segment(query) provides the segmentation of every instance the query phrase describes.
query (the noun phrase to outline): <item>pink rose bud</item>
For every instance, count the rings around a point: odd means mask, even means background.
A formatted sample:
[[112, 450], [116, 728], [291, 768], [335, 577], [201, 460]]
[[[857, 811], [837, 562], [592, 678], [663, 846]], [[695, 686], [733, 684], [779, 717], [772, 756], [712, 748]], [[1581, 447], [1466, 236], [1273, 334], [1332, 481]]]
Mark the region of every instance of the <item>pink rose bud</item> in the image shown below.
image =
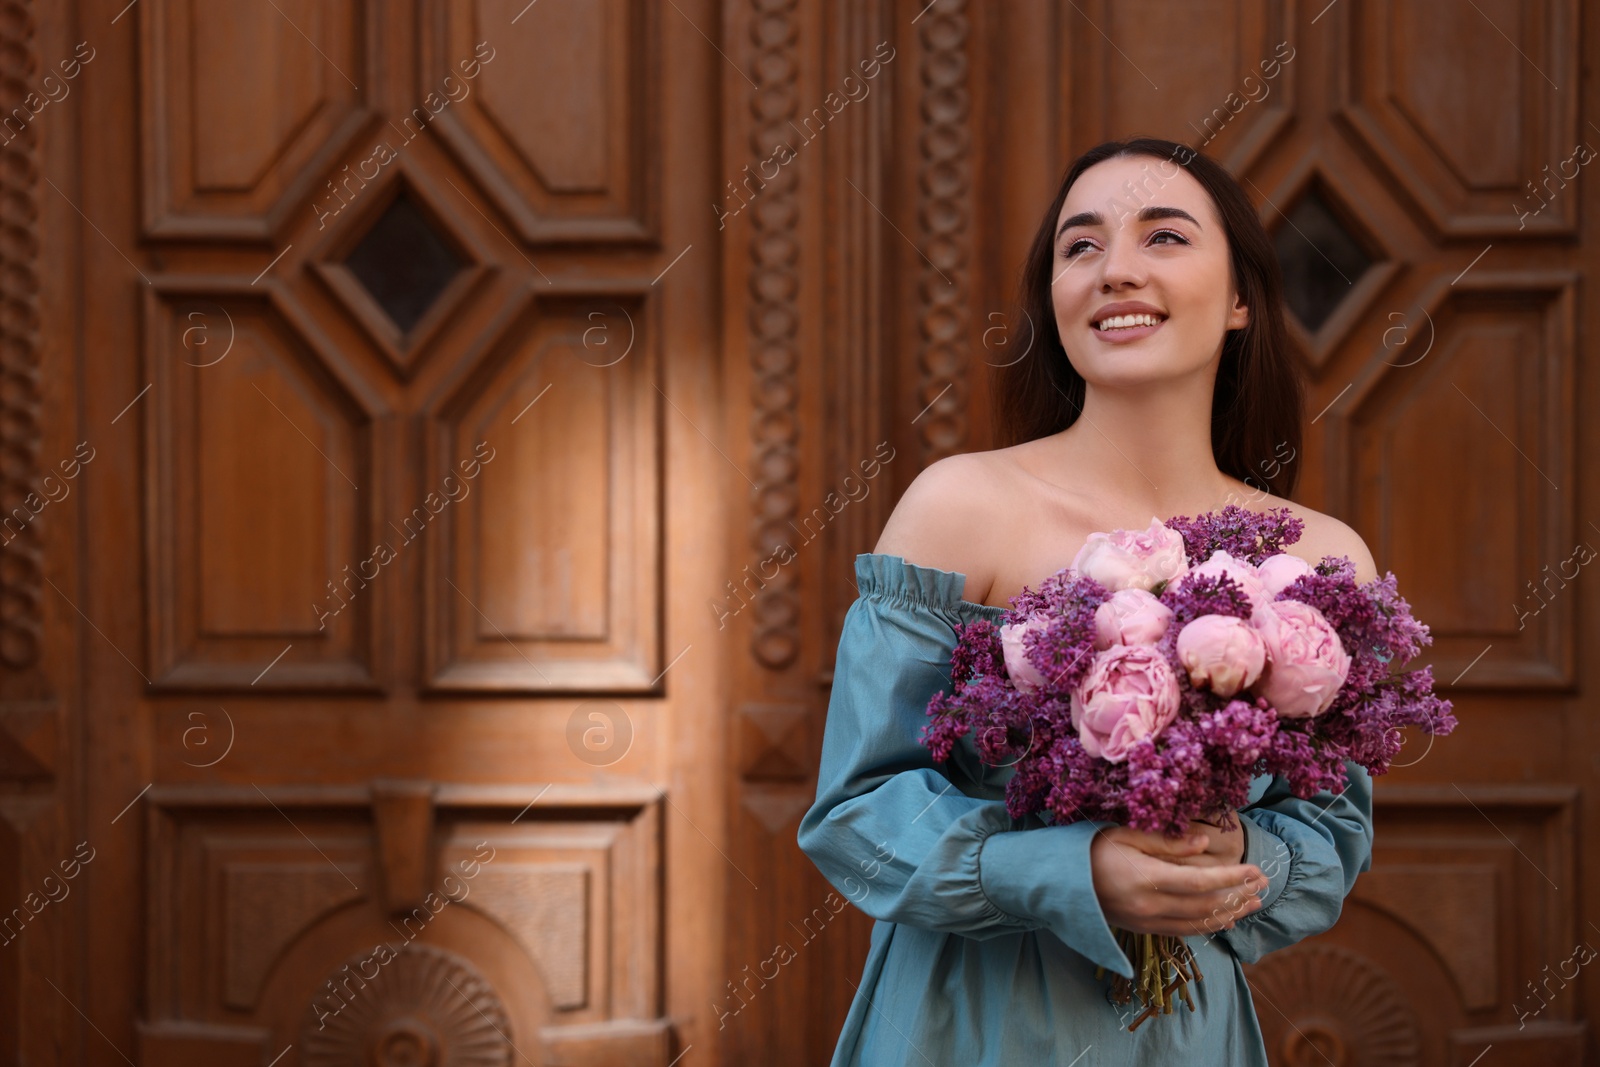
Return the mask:
[[1048, 680], [1027, 658], [1023, 641], [1024, 633], [1043, 629], [1048, 625], [1044, 615], [1035, 615], [1023, 623], [1009, 623], [1000, 627], [1000, 637], [1005, 665], [1013, 685], [1019, 692], [1032, 693], [1045, 686]]
[[1091, 755], [1112, 762], [1124, 762], [1135, 744], [1156, 736], [1177, 717], [1180, 701], [1179, 679], [1164, 656], [1155, 647], [1144, 645], [1117, 645], [1097, 653], [1082, 683], [1071, 693], [1071, 713], [1084, 749]]
[[1081, 575], [1094, 579], [1113, 592], [1128, 588], [1151, 590], [1159, 584], [1180, 577], [1189, 568], [1182, 536], [1153, 517], [1150, 526], [1144, 531], [1117, 530], [1092, 533], [1071, 564], [1071, 568]]
[[1299, 557], [1286, 553], [1279, 553], [1269, 557], [1257, 566], [1257, 573], [1270, 598], [1275, 597], [1286, 587], [1301, 576], [1314, 573], [1312, 565]]
[[1095, 614], [1096, 635], [1093, 644], [1097, 651], [1116, 645], [1155, 644], [1165, 632], [1174, 613], [1154, 595], [1141, 588], [1126, 588], [1116, 592], [1098, 607]]
[[1254, 691], [1275, 707], [1279, 715], [1288, 718], [1311, 718], [1327, 710], [1348, 676], [1351, 660], [1334, 628], [1316, 607], [1295, 600], [1279, 600], [1258, 611], [1252, 621], [1266, 648], [1268, 664]]
[[1214, 551], [1210, 558], [1188, 571], [1187, 581], [1202, 576], [1226, 575], [1239, 584], [1250, 599], [1253, 609], [1271, 602], [1271, 598], [1261, 580], [1255, 567], [1230, 555], [1226, 551], [1219, 549]]
[[1255, 683], [1263, 671], [1266, 661], [1266, 650], [1262, 639], [1246, 620], [1231, 616], [1208, 614], [1195, 618], [1180, 630], [1176, 642], [1176, 652], [1193, 685], [1224, 697], [1231, 697], [1242, 689]]

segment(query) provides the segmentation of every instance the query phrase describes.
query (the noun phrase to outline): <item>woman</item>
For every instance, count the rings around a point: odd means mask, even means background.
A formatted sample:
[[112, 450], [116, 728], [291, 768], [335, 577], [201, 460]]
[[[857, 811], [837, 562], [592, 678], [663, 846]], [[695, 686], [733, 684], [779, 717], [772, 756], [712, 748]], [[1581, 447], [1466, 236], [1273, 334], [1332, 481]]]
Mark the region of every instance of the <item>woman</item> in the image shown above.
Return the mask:
[[[1371, 864], [1370, 779], [1354, 765], [1346, 793], [1296, 800], [1280, 780], [1258, 777], [1234, 831], [1197, 823], [1178, 841], [1097, 822], [1058, 826], [1009, 818], [1002, 797], [1008, 771], [980, 765], [969, 736], [937, 767], [918, 741], [928, 698], [947, 687], [955, 624], [999, 617], [1012, 596], [1067, 564], [1091, 532], [1146, 527], [1152, 516], [1194, 515], [1230, 504], [1289, 508], [1306, 526], [1290, 551], [1313, 563], [1328, 555], [1349, 557], [1360, 583], [1376, 576], [1370, 552], [1348, 525], [1290, 502], [1300, 442], [1302, 383], [1284, 331], [1280, 275], [1270, 242], [1241, 188], [1219, 165], [1174, 142], [1144, 138], [1098, 145], [1073, 163], [1041, 224], [1024, 269], [1021, 305], [1037, 332], [1032, 349], [996, 376], [996, 424], [1008, 447], [942, 459], [921, 472], [898, 503], [873, 553], [856, 557], [858, 596], [842, 627], [815, 804], [800, 823], [799, 843], [833, 885], [876, 920], [866, 966], [832, 1061], [836, 1065], [1118, 1064], [1266, 1065], [1266, 1054], [1241, 964], [1331, 927], [1356, 876]], [[1132, 975], [1110, 928], [1185, 936], [1205, 977], [1193, 987], [1195, 1004], [1126, 1030], [1143, 1006], [1113, 1006], [1095, 967]]]

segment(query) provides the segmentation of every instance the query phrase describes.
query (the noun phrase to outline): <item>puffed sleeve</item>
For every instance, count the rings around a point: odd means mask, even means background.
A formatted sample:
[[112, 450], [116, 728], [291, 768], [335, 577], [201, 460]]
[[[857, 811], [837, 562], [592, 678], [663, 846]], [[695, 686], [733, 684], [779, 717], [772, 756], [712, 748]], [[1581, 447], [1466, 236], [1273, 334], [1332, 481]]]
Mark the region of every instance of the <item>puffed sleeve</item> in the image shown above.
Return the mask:
[[1364, 768], [1347, 762], [1348, 785], [1342, 794], [1320, 793], [1304, 800], [1294, 797], [1283, 778], [1274, 778], [1261, 799], [1239, 811], [1246, 830], [1245, 862], [1256, 864], [1268, 879], [1261, 908], [1217, 935], [1226, 941], [1240, 960], [1251, 964], [1266, 954], [1331, 928], [1339, 917], [1345, 896], [1351, 891], [1358, 875], [1370, 868], [1372, 838], [1372, 782]]
[[949, 662], [956, 640], [953, 624], [998, 618], [1003, 609], [960, 600], [963, 574], [908, 564], [899, 556], [863, 553], [855, 559], [859, 596], [847, 611], [841, 632], [824, 735], [816, 801], [800, 821], [798, 844], [835, 888], [873, 918], [981, 939], [1022, 931], [1045, 930], [1096, 964], [1131, 978], [1132, 968], [1105, 919], [1092, 885], [1089, 846], [1101, 822], [1051, 826], [1036, 817], [1013, 821], [1000, 798], [970, 795], [986, 791], [951, 762], [938, 767], [918, 740], [931, 696], [949, 687]]

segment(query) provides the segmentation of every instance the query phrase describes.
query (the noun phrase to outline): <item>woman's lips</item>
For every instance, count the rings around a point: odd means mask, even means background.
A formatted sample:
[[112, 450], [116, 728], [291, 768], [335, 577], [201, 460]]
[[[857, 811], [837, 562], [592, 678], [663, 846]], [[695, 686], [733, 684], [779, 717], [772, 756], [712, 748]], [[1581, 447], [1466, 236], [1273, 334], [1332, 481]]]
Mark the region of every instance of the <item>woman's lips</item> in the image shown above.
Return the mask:
[[1167, 320], [1163, 319], [1154, 325], [1130, 327], [1107, 330], [1091, 327], [1090, 332], [1098, 339], [1110, 344], [1125, 344], [1140, 340], [1151, 335], [1161, 328]]

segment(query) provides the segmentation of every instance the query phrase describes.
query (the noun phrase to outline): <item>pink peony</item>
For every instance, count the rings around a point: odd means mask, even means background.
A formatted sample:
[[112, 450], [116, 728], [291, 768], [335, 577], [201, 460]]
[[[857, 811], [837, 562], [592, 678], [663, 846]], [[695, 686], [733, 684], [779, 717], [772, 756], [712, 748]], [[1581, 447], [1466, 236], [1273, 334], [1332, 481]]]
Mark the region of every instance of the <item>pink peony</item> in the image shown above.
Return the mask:
[[1006, 668], [1013, 685], [1019, 692], [1032, 693], [1045, 686], [1048, 679], [1027, 659], [1023, 639], [1027, 632], [1045, 629], [1048, 624], [1047, 616], [1036, 613], [1023, 623], [1010, 623], [1000, 627], [1000, 637]]
[[1149, 526], [1145, 531], [1117, 529], [1109, 533], [1092, 532], [1070, 565], [1072, 569], [1099, 582], [1112, 592], [1128, 588], [1137, 588], [1149, 591], [1159, 584], [1180, 577], [1188, 568], [1183, 537], [1153, 517]]
[[1277, 709], [1279, 715], [1288, 718], [1307, 718], [1320, 714], [1330, 706], [1348, 675], [1352, 659], [1344, 649], [1336, 631], [1316, 607], [1295, 600], [1280, 600], [1258, 611], [1252, 621], [1265, 646], [1268, 664], [1254, 691]]
[[1301, 576], [1314, 573], [1314, 569], [1312, 565], [1299, 557], [1286, 553], [1279, 553], [1269, 557], [1257, 566], [1257, 573], [1270, 597], [1275, 597], [1286, 587]]
[[1240, 690], [1255, 683], [1263, 671], [1266, 661], [1266, 650], [1260, 635], [1244, 620], [1231, 616], [1208, 614], [1192, 619], [1177, 635], [1176, 652], [1193, 685], [1224, 697], [1231, 697]]
[[1238, 583], [1250, 599], [1253, 607], [1258, 608], [1271, 602], [1272, 598], [1259, 576], [1256, 568], [1247, 562], [1236, 558], [1219, 548], [1205, 561], [1188, 570], [1188, 577], [1226, 575]]
[[1117, 645], [1155, 644], [1165, 632], [1173, 616], [1173, 611], [1152, 594], [1142, 588], [1126, 588], [1116, 592], [1099, 606], [1094, 614], [1096, 635], [1092, 646], [1098, 651]]
[[1160, 650], [1148, 645], [1117, 645], [1096, 655], [1082, 683], [1071, 693], [1071, 715], [1084, 750], [1091, 756], [1118, 763], [1126, 760], [1132, 747], [1145, 738], [1154, 737], [1176, 718], [1180, 703], [1179, 679]]

